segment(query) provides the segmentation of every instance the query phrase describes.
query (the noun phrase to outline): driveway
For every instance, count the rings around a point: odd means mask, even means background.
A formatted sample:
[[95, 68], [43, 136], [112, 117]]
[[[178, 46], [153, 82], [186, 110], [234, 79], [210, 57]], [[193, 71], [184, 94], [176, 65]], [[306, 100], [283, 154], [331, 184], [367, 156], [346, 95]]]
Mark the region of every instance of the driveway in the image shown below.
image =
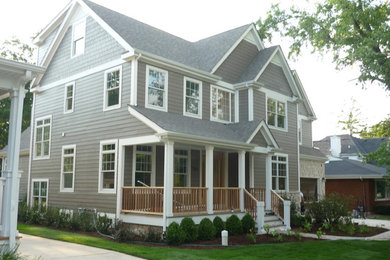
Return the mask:
[[58, 241], [24, 234], [21, 234], [20, 244], [18, 252], [24, 257], [30, 260], [34, 260], [69, 259], [73, 260], [80, 259], [86, 260], [90, 259], [97, 260], [105, 259], [126, 260], [138, 260], [143, 259], [136, 257], [112, 251], [103, 249], [86, 246], [77, 244]]

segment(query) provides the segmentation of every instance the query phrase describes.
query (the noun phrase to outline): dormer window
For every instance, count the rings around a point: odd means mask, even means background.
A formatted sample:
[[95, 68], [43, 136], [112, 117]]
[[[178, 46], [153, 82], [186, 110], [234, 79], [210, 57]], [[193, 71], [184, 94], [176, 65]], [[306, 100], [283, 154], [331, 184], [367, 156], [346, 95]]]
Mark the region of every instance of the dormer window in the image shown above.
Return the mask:
[[83, 54], [85, 49], [85, 38], [86, 20], [84, 19], [72, 25], [72, 41], [71, 52], [72, 50], [71, 56], [74, 57]]

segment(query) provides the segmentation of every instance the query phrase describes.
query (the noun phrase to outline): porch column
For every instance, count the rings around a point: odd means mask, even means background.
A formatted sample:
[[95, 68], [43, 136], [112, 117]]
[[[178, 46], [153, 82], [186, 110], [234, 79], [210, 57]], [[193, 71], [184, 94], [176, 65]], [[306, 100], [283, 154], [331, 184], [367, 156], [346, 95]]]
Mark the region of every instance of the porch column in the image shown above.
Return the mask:
[[9, 248], [12, 249], [15, 247], [15, 238], [17, 234], [17, 219], [18, 205], [19, 185], [20, 173], [18, 168], [19, 164], [20, 144], [21, 130], [23, 107], [23, 103], [25, 95], [24, 84], [20, 84], [19, 89], [14, 89], [11, 95], [10, 122], [9, 127], [7, 159], [7, 167], [5, 173], [6, 181], [4, 191], [4, 200], [2, 212], [2, 227], [1, 236], [5, 237], [9, 237]]
[[266, 210], [271, 210], [271, 198], [272, 180], [272, 169], [271, 156], [273, 155], [268, 155], [266, 158], [266, 195], [265, 193], [266, 201]]
[[246, 151], [239, 151], [238, 154], [238, 179], [240, 191], [239, 193], [240, 211], [243, 212], [245, 211], [244, 202], [244, 198], [245, 180], [245, 155]]
[[166, 217], [174, 216], [173, 215], [173, 182], [174, 178], [173, 174], [174, 168], [173, 162], [174, 156], [174, 142], [172, 141], [168, 141], [165, 143], [164, 164], [164, 197], [163, 206], [164, 210], [163, 214], [164, 220], [164, 227], [166, 224]]
[[206, 162], [205, 169], [205, 179], [206, 177], [205, 183], [207, 190], [207, 213], [209, 214], [213, 214], [213, 174], [214, 176], [213, 167], [213, 162], [214, 158], [213, 153], [214, 147], [212, 146], [207, 146], [205, 147], [206, 151], [206, 155], [205, 158]]

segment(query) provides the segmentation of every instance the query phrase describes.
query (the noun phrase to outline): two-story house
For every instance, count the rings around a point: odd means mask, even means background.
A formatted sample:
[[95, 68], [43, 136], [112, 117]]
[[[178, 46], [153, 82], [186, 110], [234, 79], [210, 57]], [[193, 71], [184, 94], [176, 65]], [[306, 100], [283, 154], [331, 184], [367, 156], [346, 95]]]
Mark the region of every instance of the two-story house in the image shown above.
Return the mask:
[[36, 79], [32, 89], [34, 93], [31, 154], [28, 176], [28, 199], [30, 203], [39, 203], [67, 209], [90, 208], [129, 223], [163, 227], [186, 216], [193, 216], [196, 222], [205, 215], [211, 218], [217, 215], [225, 218], [234, 212], [238, 214], [253, 210], [253, 200], [265, 202], [265, 208], [284, 218], [277, 203], [283, 203], [279, 195], [284, 194], [299, 202], [301, 165], [309, 165], [305, 169], [322, 169], [321, 156], [312, 148], [311, 125], [315, 115], [296, 73], [291, 70], [279, 46], [265, 47], [253, 24], [245, 25], [196, 42], [190, 42], [86, 0], [77, 0], [71, 2], [34, 40], [39, 47], [38, 64], [47, 68], [45, 75]]

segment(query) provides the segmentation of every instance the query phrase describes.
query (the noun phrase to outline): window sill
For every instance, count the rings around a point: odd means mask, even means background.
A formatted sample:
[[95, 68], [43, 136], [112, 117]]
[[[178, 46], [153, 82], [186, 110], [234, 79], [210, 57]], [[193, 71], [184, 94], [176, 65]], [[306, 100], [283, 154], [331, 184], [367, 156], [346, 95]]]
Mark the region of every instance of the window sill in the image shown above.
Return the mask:
[[33, 160], [45, 160], [50, 159], [50, 154], [49, 156], [35, 157], [33, 157]]
[[380, 202], [385, 201], [390, 201], [390, 198], [381, 198], [379, 199], [377, 198], [373, 201], [378, 202], [376, 201]]
[[121, 108], [121, 105], [120, 104], [118, 105], [107, 107], [106, 106], [103, 110], [105, 113], [105, 111], [109, 111], [119, 109]]
[[99, 189], [98, 193], [105, 194], [116, 194], [116, 192], [115, 188], [111, 188], [113, 189]]
[[73, 193], [74, 191], [74, 189], [60, 189], [60, 192], [63, 193]]
[[270, 125], [267, 124], [270, 129], [276, 130], [284, 132], [288, 132], [288, 129], [286, 128], [281, 128]]
[[165, 107], [163, 107], [155, 106], [147, 104], [146, 103], [145, 108], [147, 108], [157, 110], [164, 112], [168, 112], [167, 109], [166, 105]]
[[200, 115], [198, 115], [184, 112], [183, 115], [189, 117], [200, 119], [202, 119], [201, 113]]

